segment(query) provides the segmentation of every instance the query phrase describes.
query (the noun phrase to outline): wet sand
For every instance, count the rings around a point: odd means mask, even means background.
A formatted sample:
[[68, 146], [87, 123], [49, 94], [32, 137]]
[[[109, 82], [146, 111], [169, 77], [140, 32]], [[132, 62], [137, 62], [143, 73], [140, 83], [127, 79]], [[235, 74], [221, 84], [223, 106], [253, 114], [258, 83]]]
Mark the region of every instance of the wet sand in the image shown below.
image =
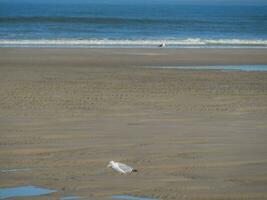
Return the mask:
[[[2, 48], [0, 52], [0, 169], [32, 169], [0, 174], [0, 188], [30, 185], [59, 190], [54, 194], [29, 199], [58, 199], [64, 196], [80, 196], [89, 199], [105, 199], [114, 195], [144, 196], [162, 199], [216, 200], [227, 199], [267, 199], [267, 72], [224, 71], [208, 70], [187, 70], [144, 68], [143, 66], [226, 64], [267, 64], [267, 50], [253, 49], [30, 49]], [[123, 162], [138, 168], [138, 173], [127, 176], [122, 176], [105, 167], [110, 160]]]

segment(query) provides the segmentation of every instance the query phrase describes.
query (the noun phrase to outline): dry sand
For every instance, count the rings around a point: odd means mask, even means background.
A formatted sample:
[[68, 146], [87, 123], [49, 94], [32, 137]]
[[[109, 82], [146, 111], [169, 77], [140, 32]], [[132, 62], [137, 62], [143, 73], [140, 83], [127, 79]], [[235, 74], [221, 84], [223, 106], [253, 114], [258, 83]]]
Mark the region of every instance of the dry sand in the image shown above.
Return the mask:
[[[171, 199], [223, 200], [234, 199], [267, 199], [267, 72], [248, 72], [234, 71], [155, 69], [143, 68], [139, 66], [194, 64], [267, 64], [267, 50], [229, 49], [24, 49], [0, 48], [0, 169], [28, 168], [32, 171], [8, 173], [0, 173], [0, 188], [24, 185], [34, 185], [58, 190], [58, 193], [30, 199], [58, 199], [65, 195], [76, 195], [92, 199], [103, 199], [118, 194], [153, 197], [166, 200]], [[105, 167], [109, 160], [121, 161], [131, 165], [138, 169], [138, 173], [127, 176], [122, 176]]]

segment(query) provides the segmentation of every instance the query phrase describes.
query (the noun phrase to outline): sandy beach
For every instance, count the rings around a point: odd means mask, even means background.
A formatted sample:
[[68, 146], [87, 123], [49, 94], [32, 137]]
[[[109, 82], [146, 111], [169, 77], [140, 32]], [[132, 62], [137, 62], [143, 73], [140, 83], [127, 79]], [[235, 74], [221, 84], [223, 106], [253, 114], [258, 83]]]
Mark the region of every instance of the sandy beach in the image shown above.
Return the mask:
[[[267, 72], [167, 69], [150, 68], [156, 66], [196, 65], [267, 64], [267, 49], [123, 49], [96, 49], [0, 48], [0, 169], [30, 169], [26, 171], [9, 172], [0, 172], [0, 188], [31, 185], [58, 190], [48, 196], [31, 197], [30, 199], [58, 199], [63, 196], [72, 195], [83, 197], [87, 199], [107, 199], [114, 195], [122, 195], [143, 196], [165, 200], [173, 199], [204, 200], [236, 200], [247, 199], [260, 200], [267, 199]], [[105, 167], [111, 159], [126, 163], [138, 169], [138, 173], [125, 176], [120, 175]]]

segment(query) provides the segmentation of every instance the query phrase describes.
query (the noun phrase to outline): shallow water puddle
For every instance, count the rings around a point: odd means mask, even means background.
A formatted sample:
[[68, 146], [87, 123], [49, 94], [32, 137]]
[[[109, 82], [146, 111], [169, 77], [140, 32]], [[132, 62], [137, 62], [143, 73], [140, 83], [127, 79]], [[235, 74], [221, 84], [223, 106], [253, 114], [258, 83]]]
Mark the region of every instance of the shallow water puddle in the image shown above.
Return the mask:
[[66, 196], [59, 199], [62, 200], [74, 200], [79, 199], [82, 197], [76, 196]]
[[31, 169], [29, 168], [19, 168], [17, 169], [0, 169], [0, 172], [5, 173], [20, 172], [24, 172], [31, 171]]
[[146, 66], [146, 68], [152, 68], [169, 69], [182, 69], [199, 70], [214, 70], [231, 71], [267, 71], [267, 65], [211, 65], [199, 66], [195, 65], [197, 66]]
[[113, 199], [117, 199], [130, 200], [157, 200], [159, 199], [155, 199], [144, 197], [137, 197], [125, 195], [116, 195], [112, 196]]
[[21, 187], [4, 188], [0, 188], [0, 199], [4, 199], [14, 197], [20, 197], [35, 196], [44, 195], [56, 192], [56, 190], [53, 190], [39, 187], [33, 186], [19, 186]]

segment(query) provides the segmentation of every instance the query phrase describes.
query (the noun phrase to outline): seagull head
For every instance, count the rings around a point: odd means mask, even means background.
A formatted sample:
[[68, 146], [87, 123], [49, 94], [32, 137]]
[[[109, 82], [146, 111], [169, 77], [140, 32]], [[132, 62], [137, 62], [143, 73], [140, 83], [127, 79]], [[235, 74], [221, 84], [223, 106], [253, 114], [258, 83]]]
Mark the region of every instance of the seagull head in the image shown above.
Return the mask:
[[114, 163], [114, 161], [110, 161], [108, 165], [107, 166], [108, 168], [112, 167], [112, 166]]

